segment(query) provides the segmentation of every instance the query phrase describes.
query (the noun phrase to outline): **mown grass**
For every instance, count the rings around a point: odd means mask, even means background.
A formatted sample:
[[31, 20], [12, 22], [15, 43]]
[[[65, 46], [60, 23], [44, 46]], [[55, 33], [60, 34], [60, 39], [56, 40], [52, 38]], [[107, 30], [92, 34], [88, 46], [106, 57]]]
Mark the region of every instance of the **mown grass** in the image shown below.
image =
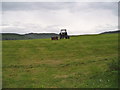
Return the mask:
[[67, 39], [55, 41], [48, 39], [25, 40], [2, 41], [3, 47], [2, 51], [3, 73], [3, 88], [89, 88], [116, 88], [118, 87], [117, 76], [117, 70], [114, 70], [110, 69], [109, 63], [113, 60], [117, 61], [118, 59], [118, 34], [104, 34], [102, 35], [95, 35], [85, 36], [71, 37], [71, 38], [67, 40]]

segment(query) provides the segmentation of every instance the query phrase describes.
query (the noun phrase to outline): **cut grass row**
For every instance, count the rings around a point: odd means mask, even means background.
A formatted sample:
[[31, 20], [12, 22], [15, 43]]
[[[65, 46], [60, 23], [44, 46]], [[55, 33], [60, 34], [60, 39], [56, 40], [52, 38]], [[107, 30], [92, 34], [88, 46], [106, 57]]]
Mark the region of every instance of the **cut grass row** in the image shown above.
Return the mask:
[[96, 35], [86, 36], [70, 37], [72, 38], [67, 40], [65, 39], [63, 40], [53, 41], [49, 39], [26, 40], [25, 40], [3, 41], [3, 87], [6, 88], [14, 87], [17, 88], [21, 87], [24, 88], [68, 88], [66, 87], [72, 88], [76, 87], [83, 88], [89, 88], [87, 87], [96, 88], [113, 88], [118, 87], [117, 84], [117, 71], [113, 72], [112, 70], [109, 70], [109, 63], [113, 60], [117, 61], [118, 53], [118, 34], [106, 34], [102, 35]]

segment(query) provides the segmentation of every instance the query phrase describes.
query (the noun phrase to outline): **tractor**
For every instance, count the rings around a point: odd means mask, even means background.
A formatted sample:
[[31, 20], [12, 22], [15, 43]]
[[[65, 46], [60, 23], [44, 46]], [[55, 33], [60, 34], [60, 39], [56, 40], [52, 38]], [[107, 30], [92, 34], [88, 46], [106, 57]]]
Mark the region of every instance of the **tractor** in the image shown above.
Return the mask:
[[59, 36], [52, 36], [51, 39], [52, 40], [58, 40], [58, 38], [60, 35], [60, 39], [65, 39], [63, 38], [68, 39], [71, 37], [69, 35], [68, 37], [67, 30], [65, 29], [61, 29], [61, 31], [60, 31]]
[[61, 39], [65, 39], [63, 38], [68, 39], [70, 38], [67, 33], [67, 30], [65, 29], [61, 29], [60, 34], [59, 32], [60, 38]]

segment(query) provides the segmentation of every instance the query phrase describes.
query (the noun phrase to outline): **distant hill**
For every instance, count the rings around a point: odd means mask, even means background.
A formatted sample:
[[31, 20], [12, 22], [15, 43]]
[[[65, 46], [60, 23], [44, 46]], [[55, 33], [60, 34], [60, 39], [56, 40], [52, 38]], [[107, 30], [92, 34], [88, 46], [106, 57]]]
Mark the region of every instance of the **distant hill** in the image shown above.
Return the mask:
[[58, 34], [52, 33], [31, 33], [20, 35], [22, 34], [10, 33], [2, 33], [2, 40], [23, 40], [34, 39], [38, 39], [51, 38], [53, 36], [58, 36]]
[[[54, 33], [32, 33], [24, 34], [20, 35], [22, 34], [10, 33], [1, 33], [2, 35], [2, 40], [22, 40], [35, 39], [40, 39], [51, 38], [53, 36], [58, 36], [58, 34]], [[99, 33], [102, 34], [109, 34], [116, 33], [120, 33], [120, 30], [116, 30], [118, 31], [110, 31]], [[69, 35], [72, 36], [81, 36], [79, 35]], [[90, 35], [92, 34], [87, 34]]]
[[107, 34], [116, 33], [120, 33], [120, 30], [116, 30], [118, 31], [110, 31], [99, 33], [102, 34]]

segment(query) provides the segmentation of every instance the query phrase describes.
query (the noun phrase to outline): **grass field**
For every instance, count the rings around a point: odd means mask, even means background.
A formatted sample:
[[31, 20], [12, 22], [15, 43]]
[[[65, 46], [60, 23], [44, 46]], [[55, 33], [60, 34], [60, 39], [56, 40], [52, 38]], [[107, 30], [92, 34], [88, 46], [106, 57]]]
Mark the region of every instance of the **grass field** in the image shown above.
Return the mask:
[[118, 73], [114, 66], [114, 62], [117, 62], [118, 58], [118, 34], [104, 34], [102, 35], [91, 35], [71, 37], [70, 39], [62, 39], [64, 40], [53, 41], [49, 39], [45, 39], [23, 40], [17, 40], [3, 41], [2, 43], [3, 47], [2, 51], [3, 73], [3, 88], [117, 88], [118, 86], [117, 78], [117, 73]]

